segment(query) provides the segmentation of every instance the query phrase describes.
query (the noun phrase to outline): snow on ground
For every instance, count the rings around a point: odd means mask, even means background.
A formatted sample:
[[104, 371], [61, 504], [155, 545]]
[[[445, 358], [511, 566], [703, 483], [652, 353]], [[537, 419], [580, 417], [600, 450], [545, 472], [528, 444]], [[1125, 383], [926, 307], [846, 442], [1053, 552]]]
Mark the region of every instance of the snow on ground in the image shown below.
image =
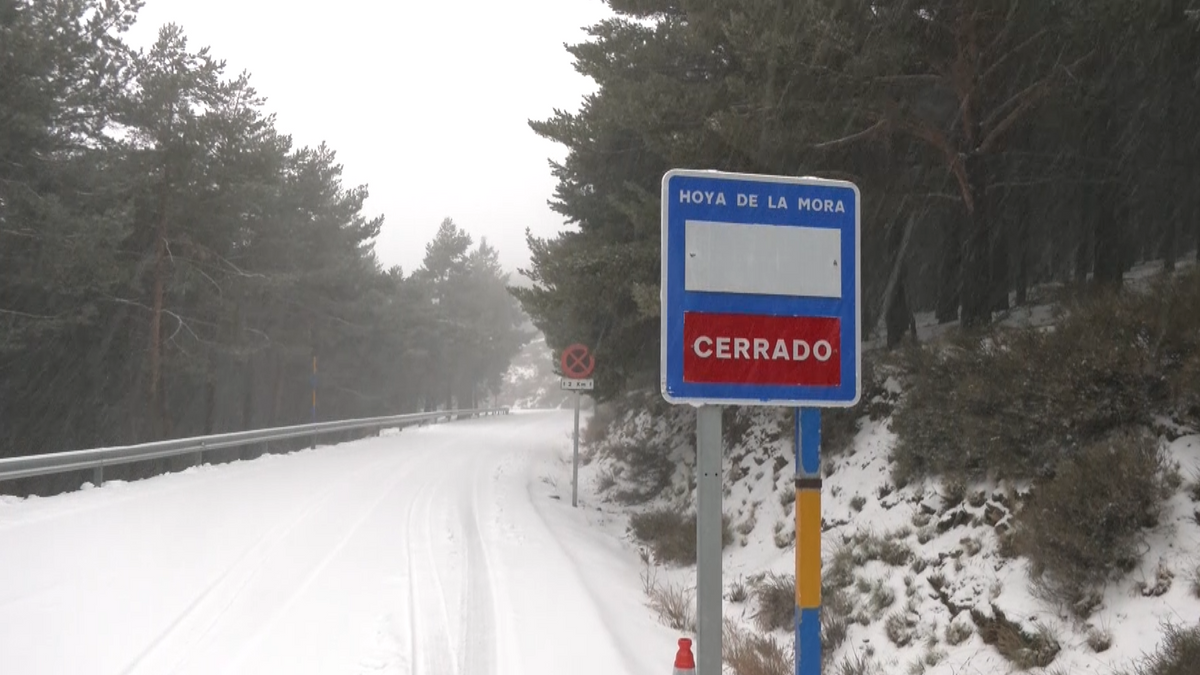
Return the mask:
[[[1200, 508], [1182, 488], [1167, 501], [1159, 526], [1148, 532], [1141, 566], [1105, 590], [1102, 606], [1085, 622], [1037, 592], [1025, 559], [1000, 555], [1000, 534], [1011, 523], [1010, 506], [1027, 485], [968, 484], [961, 491], [935, 480], [895, 488], [888, 457], [897, 440], [885, 421], [864, 420], [851, 449], [823, 462], [823, 573], [830, 575], [841, 556], [854, 580], [844, 592], [852, 606], [847, 638], [834, 655], [833, 663], [870, 661], [878, 672], [983, 675], [1021, 671], [981, 638], [972, 610], [986, 622], [1002, 617], [1028, 635], [1052, 635], [1061, 647], [1048, 669], [1032, 668], [1032, 673], [1110, 673], [1156, 649], [1167, 623], [1190, 626], [1200, 620], [1200, 601], [1192, 583], [1200, 572]], [[742, 442], [727, 452], [724, 510], [731, 517], [736, 541], [724, 551], [723, 572], [726, 589], [769, 573], [794, 575], [793, 454], [790, 415], [759, 408]], [[641, 412], [605, 443], [687, 437], [668, 421]], [[1200, 435], [1177, 438], [1167, 449], [1186, 482], [1200, 479]], [[613, 515], [629, 511], [593, 495], [612, 467], [603, 458], [582, 469], [586, 498]], [[724, 602], [725, 617], [751, 631], [758, 607], [753, 597], [744, 602]], [[660, 584], [695, 588], [695, 567], [656, 569]], [[653, 504], [692, 505], [693, 495], [677, 488]], [[682, 477], [694, 463], [694, 451], [687, 447], [675, 451], [684, 457]], [[1101, 637], [1111, 638], [1111, 646], [1098, 654], [1088, 642]], [[781, 644], [792, 645], [791, 632], [778, 631], [774, 636]], [[903, 559], [889, 563], [881, 550], [888, 547]], [[1162, 568], [1170, 579], [1154, 591]]]
[[0, 673], [18, 675], [93, 673], [336, 673], [509, 674], [570, 673], [662, 673], [673, 655], [675, 635], [658, 624], [642, 602], [637, 553], [619, 538], [620, 527], [611, 513], [570, 507], [570, 412], [538, 412], [414, 429], [367, 440], [179, 473], [44, 498], [0, 500]]

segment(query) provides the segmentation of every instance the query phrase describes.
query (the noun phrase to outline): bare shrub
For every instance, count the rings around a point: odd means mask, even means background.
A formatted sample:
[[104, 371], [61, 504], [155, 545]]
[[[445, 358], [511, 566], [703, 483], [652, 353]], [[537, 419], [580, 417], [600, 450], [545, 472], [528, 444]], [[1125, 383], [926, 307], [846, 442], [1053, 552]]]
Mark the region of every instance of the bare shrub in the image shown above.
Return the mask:
[[1142, 530], [1157, 523], [1161, 509], [1162, 453], [1155, 440], [1147, 435], [1133, 432], [1122, 432], [1088, 445], [1079, 453], [1060, 462], [1054, 474], [1036, 485], [1029, 503], [1016, 516], [1018, 550], [1032, 561], [1035, 575], [1041, 577], [1050, 590], [1073, 607], [1084, 599], [1092, 588], [1117, 574], [1127, 572], [1135, 566], [1141, 554], [1139, 547]]
[[992, 607], [993, 615], [989, 617], [984, 615], [976, 610], [972, 610], [972, 617], [978, 628], [978, 632], [984, 643], [994, 646], [1000, 654], [1019, 668], [1024, 669], [1049, 667], [1061, 649], [1060, 643], [1049, 628], [1043, 627], [1032, 633], [1026, 632], [1016, 623], [1010, 620], [998, 608]]
[[[674, 564], [681, 565], [694, 564], [696, 560], [696, 515], [667, 508], [659, 508], [642, 513], [635, 514], [630, 517], [630, 527], [635, 538], [649, 545], [657, 562], [664, 564]], [[722, 546], [727, 546], [733, 542], [733, 534], [728, 518], [724, 517], [722, 523]]]
[[739, 603], [745, 603], [749, 597], [749, 593], [746, 584], [743, 580], [739, 579], [731, 585], [727, 598], [730, 602]]
[[914, 641], [918, 624], [916, 616], [904, 610], [898, 610], [888, 615], [885, 621], [885, 632], [890, 641], [898, 647], [906, 647]]
[[724, 660], [735, 675], [789, 675], [793, 672], [794, 656], [790, 648], [777, 642], [772, 636], [757, 635], [740, 629], [727, 621], [724, 630]]
[[971, 637], [974, 633], [974, 628], [969, 622], [965, 621], [952, 620], [947, 626], [945, 632], [945, 638], [947, 643], [952, 646], [956, 646], [961, 644]]
[[616, 486], [618, 482], [617, 476], [613, 468], [607, 467], [600, 470], [597, 476], [596, 489], [597, 493], [604, 493]]
[[854, 610], [854, 604], [849, 594], [839, 588], [833, 588], [822, 584], [821, 635], [823, 660], [827, 661], [831, 659], [835, 651], [843, 644], [847, 637], [852, 614]]
[[1096, 293], [1067, 303], [1054, 331], [994, 328], [986, 335], [964, 332], [953, 339], [914, 350], [906, 399], [892, 420], [900, 441], [894, 455], [897, 481], [906, 481], [915, 476], [948, 474], [979, 478], [990, 472], [1000, 477], [1032, 478], [1052, 469], [1062, 457], [1122, 429], [1149, 425], [1157, 413], [1194, 423], [1200, 419], [1200, 389], [1193, 384], [1200, 379], [1200, 274], [1192, 273], [1159, 283], [1150, 293]]
[[1093, 628], [1087, 633], [1087, 643], [1094, 653], [1101, 653], [1107, 651], [1112, 645], [1113, 637], [1110, 632]]
[[671, 458], [669, 449], [666, 445], [635, 442], [624, 442], [607, 447], [606, 454], [625, 468], [621, 473], [622, 481], [619, 488], [613, 494], [613, 500], [626, 505], [643, 504], [659, 496], [669, 487], [676, 468]]
[[695, 600], [693, 590], [680, 585], [672, 584], [665, 585], [655, 583], [648, 591], [649, 606], [657, 615], [663, 624], [675, 630], [694, 633], [696, 629]]
[[1200, 661], [1200, 626], [1183, 629], [1173, 625], [1166, 626], [1164, 640], [1156, 652], [1145, 657], [1130, 670], [1120, 675], [1195, 675]]
[[754, 617], [756, 625], [764, 632], [790, 629], [794, 623], [796, 600], [796, 589], [794, 577], [785, 575], [769, 574], [753, 586], [753, 593], [758, 602], [759, 608]]

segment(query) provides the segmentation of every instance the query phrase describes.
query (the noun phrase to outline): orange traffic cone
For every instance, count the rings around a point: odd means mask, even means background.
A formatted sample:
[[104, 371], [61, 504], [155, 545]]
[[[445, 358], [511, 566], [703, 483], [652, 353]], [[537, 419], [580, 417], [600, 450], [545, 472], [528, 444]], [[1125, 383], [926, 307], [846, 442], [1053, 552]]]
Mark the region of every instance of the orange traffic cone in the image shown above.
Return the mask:
[[692, 641], [687, 638], [681, 638], [678, 642], [679, 648], [675, 659], [673, 675], [695, 675], [696, 671], [694, 657], [691, 650]]

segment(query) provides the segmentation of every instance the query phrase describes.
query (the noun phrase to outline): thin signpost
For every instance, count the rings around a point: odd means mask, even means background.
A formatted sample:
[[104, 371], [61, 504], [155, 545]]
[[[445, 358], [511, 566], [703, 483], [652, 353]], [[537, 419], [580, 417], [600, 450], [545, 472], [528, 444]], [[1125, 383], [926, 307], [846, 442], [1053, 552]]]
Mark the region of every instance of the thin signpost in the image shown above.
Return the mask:
[[697, 675], [722, 674], [721, 500], [723, 467], [721, 405], [766, 405], [796, 409], [796, 638], [798, 675], [817, 675], [820, 671], [820, 407], [854, 406], [860, 393], [860, 196], [856, 186], [845, 181], [673, 169], [664, 176], [662, 186], [662, 291], [661, 388], [667, 402], [697, 406]]
[[[312, 398], [311, 405], [311, 423], [315, 424], [317, 421], [317, 405], [318, 363], [317, 356], [314, 354], [312, 358], [311, 389], [311, 394]], [[310, 440], [310, 449], [316, 449], [316, 438], [314, 435]]]
[[572, 507], [578, 507], [579, 426], [581, 395], [582, 391], [594, 389], [594, 382], [588, 377], [593, 373], [595, 366], [594, 358], [585, 345], [575, 344], [562, 351], [560, 362], [564, 376], [561, 383], [562, 389], [575, 391], [573, 447], [572, 486]]

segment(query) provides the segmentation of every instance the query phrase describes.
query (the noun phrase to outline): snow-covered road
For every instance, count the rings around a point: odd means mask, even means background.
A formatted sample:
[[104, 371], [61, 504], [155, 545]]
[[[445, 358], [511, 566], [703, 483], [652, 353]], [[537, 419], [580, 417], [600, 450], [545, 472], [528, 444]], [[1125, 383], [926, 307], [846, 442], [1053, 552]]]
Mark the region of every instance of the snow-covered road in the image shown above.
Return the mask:
[[659, 673], [668, 670], [676, 636], [657, 624], [643, 604], [637, 558], [612, 533], [617, 524], [593, 509], [571, 509], [569, 502], [570, 413], [519, 414], [418, 429], [337, 446], [214, 467], [41, 499], [0, 501], [0, 674], [157, 673], [418, 673], [424, 675]]

